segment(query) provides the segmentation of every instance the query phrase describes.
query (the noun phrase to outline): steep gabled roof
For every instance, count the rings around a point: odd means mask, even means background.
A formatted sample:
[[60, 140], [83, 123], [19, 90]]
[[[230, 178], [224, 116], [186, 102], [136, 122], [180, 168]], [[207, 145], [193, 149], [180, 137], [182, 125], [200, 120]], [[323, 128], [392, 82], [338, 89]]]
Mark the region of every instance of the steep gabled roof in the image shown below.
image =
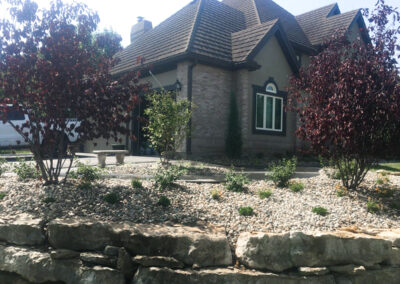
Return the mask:
[[269, 22], [253, 26], [244, 30], [237, 32], [232, 34], [232, 57], [233, 61], [237, 62], [241, 62], [246, 60], [252, 51], [269, 32], [275, 25], [279, 21], [276, 19]]
[[117, 57], [121, 59], [119, 64], [112, 69], [112, 73], [118, 73], [130, 70], [137, 66], [137, 59], [139, 56], [145, 59], [147, 63], [154, 63], [186, 52], [188, 47], [199, 10], [201, 1], [194, 1], [173, 15], [156, 27], [141, 36], [132, 44], [116, 55]]
[[328, 6], [300, 15], [296, 17], [300, 25], [306, 34], [311, 43], [315, 46], [321, 45], [324, 41], [336, 31], [341, 30], [347, 31], [356, 18], [356, 17], [360, 15], [360, 10], [356, 10], [341, 14], [333, 13], [338, 6], [334, 4], [329, 6]]

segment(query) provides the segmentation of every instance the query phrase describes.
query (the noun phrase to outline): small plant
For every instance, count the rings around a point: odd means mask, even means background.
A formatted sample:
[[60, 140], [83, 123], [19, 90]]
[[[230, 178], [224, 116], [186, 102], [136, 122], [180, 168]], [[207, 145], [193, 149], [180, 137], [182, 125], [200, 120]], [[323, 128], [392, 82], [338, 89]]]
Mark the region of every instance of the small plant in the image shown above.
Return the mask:
[[139, 189], [143, 188], [142, 182], [138, 179], [133, 179], [132, 178], [131, 183], [132, 188], [137, 189]]
[[158, 203], [157, 203], [158, 205], [163, 207], [165, 208], [169, 206], [170, 206], [171, 202], [169, 198], [165, 196], [161, 196], [159, 199]]
[[369, 199], [367, 203], [367, 211], [370, 213], [378, 213], [380, 210], [381, 209], [378, 203], [373, 199]]
[[6, 170], [6, 169], [4, 165], [6, 164], [6, 160], [4, 159], [0, 159], [0, 177]]
[[253, 208], [251, 207], [240, 207], [239, 210], [239, 214], [243, 216], [249, 216], [253, 215]]
[[272, 191], [270, 190], [263, 190], [259, 192], [259, 197], [262, 199], [266, 199], [271, 197], [272, 193]]
[[101, 179], [102, 170], [96, 167], [84, 164], [81, 162], [77, 162], [77, 170], [75, 171], [71, 171], [70, 176], [73, 178], [78, 179], [84, 182], [92, 183], [100, 179]]
[[304, 188], [304, 184], [296, 182], [291, 182], [293, 183], [290, 183], [289, 187], [291, 191], [295, 192], [299, 192], [303, 190]]
[[384, 180], [380, 178], [378, 178], [376, 182], [377, 185], [381, 185], [385, 184]]
[[326, 216], [328, 214], [328, 210], [326, 208], [318, 206], [319, 207], [314, 207], [312, 210], [312, 212], [318, 215], [322, 216]]
[[21, 181], [25, 181], [33, 179], [37, 179], [41, 176], [36, 168], [36, 167], [31, 164], [28, 163], [24, 160], [20, 160], [14, 167], [14, 171], [17, 175], [19, 180]]
[[298, 158], [294, 157], [291, 159], [283, 159], [280, 161], [275, 163], [271, 163], [271, 164], [268, 169], [272, 172], [266, 174], [266, 177], [274, 182], [276, 186], [281, 187], [287, 187], [289, 183], [290, 178], [291, 179], [295, 172], [297, 165], [297, 159]]
[[3, 200], [5, 198], [6, 194], [7, 193], [0, 193], [0, 200]]
[[220, 200], [222, 196], [222, 195], [221, 191], [220, 191], [216, 189], [215, 189], [211, 191], [211, 195], [214, 200]]
[[249, 180], [247, 176], [243, 174], [237, 173], [232, 170], [230, 172], [226, 173], [226, 186], [227, 190], [237, 192], [243, 192], [245, 189], [245, 185], [249, 183]]
[[383, 186], [380, 186], [376, 187], [376, 189], [377, 192], [379, 197], [387, 198], [388, 197], [392, 197], [394, 194], [394, 190], [387, 186], [381, 187]]
[[337, 196], [340, 197], [347, 196], [349, 193], [347, 189], [343, 186], [337, 185]]
[[399, 210], [400, 212], [400, 201], [393, 201], [390, 205], [391, 208], [397, 210]]
[[43, 199], [42, 202], [46, 204], [48, 204], [56, 202], [56, 199], [52, 197], [47, 197]]
[[111, 193], [109, 193], [104, 196], [104, 201], [110, 204], [115, 204], [119, 202], [119, 197], [117, 193], [113, 192]]
[[157, 173], [155, 175], [155, 185], [158, 189], [162, 191], [173, 185], [175, 181], [176, 181], [186, 173], [186, 170], [181, 168], [180, 167], [171, 165], [167, 168], [162, 167], [158, 169]]

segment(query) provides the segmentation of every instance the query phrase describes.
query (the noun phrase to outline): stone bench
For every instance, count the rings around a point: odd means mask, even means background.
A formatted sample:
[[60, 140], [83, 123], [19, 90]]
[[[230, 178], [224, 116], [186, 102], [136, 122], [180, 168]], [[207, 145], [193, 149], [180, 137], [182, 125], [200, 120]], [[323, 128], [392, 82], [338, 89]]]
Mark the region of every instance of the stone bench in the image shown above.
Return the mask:
[[99, 167], [104, 168], [106, 165], [106, 159], [107, 155], [111, 154], [115, 154], [116, 156], [117, 164], [123, 164], [124, 162], [125, 155], [128, 154], [128, 151], [124, 150], [96, 150], [92, 152], [97, 155], [98, 161], [98, 166], [101, 166]]

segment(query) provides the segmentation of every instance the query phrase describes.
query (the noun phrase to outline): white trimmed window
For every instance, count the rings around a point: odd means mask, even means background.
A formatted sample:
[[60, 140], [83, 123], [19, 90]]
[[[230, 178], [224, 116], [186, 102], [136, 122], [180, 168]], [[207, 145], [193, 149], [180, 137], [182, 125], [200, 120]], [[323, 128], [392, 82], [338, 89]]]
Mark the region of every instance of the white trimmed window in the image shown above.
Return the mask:
[[266, 86], [266, 94], [258, 93], [256, 95], [256, 130], [262, 130], [282, 132], [283, 130], [283, 106], [284, 102], [282, 97], [277, 96], [277, 89], [275, 84], [271, 83]]

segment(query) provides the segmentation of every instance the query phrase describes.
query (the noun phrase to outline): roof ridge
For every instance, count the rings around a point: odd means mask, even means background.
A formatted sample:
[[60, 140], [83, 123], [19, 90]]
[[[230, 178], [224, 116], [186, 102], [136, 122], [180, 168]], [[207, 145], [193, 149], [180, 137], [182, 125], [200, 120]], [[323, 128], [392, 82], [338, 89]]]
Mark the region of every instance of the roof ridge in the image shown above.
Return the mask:
[[338, 3], [337, 2], [324, 6], [320, 7], [316, 9], [311, 10], [295, 16], [297, 19], [297, 17], [301, 17], [310, 13], [330, 7], [332, 7], [332, 8], [328, 13], [326, 16], [327, 17], [331, 11], [335, 6], [338, 6]]
[[259, 14], [257, 6], [255, 2], [255, 0], [252, 0], [254, 10], [256, 14], [257, 19], [259, 24], [261, 24], [261, 20]]
[[199, 2], [198, 4], [196, 16], [195, 21], [194, 19], [192, 29], [191, 31], [187, 46], [185, 52], [189, 52], [191, 48], [193, 45], [194, 39], [198, 24], [200, 20], [200, 15], [203, 9], [204, 5], [205, 4], [203, 4], [205, 0], [194, 0]]

